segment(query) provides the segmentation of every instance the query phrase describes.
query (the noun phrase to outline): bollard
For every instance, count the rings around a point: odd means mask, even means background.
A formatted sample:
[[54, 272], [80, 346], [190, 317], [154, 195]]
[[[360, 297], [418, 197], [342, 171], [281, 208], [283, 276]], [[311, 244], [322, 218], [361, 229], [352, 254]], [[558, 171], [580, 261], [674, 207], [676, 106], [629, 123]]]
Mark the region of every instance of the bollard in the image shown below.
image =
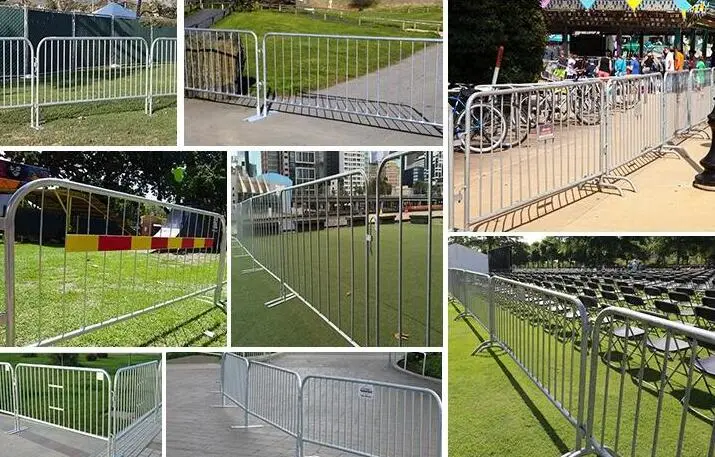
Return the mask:
[[703, 172], [696, 175], [693, 185], [695, 187], [704, 190], [715, 191], [715, 106], [712, 111], [708, 116], [708, 124], [711, 130], [711, 136], [712, 140], [710, 149], [708, 153], [700, 162], [704, 169]]

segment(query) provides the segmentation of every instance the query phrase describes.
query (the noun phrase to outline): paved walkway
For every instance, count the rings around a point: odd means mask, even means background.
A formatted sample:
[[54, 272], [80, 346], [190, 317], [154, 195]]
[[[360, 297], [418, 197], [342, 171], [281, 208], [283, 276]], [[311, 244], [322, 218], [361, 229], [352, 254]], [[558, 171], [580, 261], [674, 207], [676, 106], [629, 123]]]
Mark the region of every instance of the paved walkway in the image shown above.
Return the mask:
[[[167, 457], [193, 457], [200, 455], [207, 457], [241, 457], [258, 456], [262, 457], [295, 456], [296, 439], [252, 417], [249, 421], [249, 425], [262, 425], [261, 427], [242, 429], [231, 429], [230, 425], [243, 425], [243, 411], [238, 408], [216, 408], [211, 406], [220, 403], [218, 379], [219, 367], [217, 358], [195, 356], [187, 360], [168, 361], [167, 370]], [[300, 354], [292, 353], [280, 355], [270, 360], [272, 364], [298, 372], [303, 377], [312, 374], [335, 375], [346, 377], [357, 377], [429, 388], [440, 392], [440, 383], [418, 379], [401, 373], [389, 367], [386, 354]], [[310, 456], [333, 457], [353, 455], [306, 444], [305, 454]]]
[[[678, 231], [710, 231], [715, 224], [715, 214], [712, 210], [715, 193], [692, 188], [693, 177], [703, 169], [697, 162], [707, 154], [711, 141], [696, 137], [692, 137], [679, 144], [685, 151], [678, 156], [669, 154], [659, 158], [654, 155], [647, 155], [629, 165], [625, 175], [634, 183], [637, 191], [633, 192], [625, 185], [622, 197], [609, 188], [601, 192], [591, 185], [570, 189], [557, 195], [543, 199], [526, 207], [506, 214], [494, 220], [469, 228], [476, 231], [558, 231], [571, 232], [586, 231], [590, 232], [637, 231], [669, 232]], [[455, 214], [457, 226], [462, 222], [463, 206], [459, 205]], [[473, 198], [470, 205], [476, 214], [477, 200]], [[459, 158], [454, 164], [459, 164], [461, 154], [455, 154]]]
[[[106, 441], [42, 424], [25, 421], [21, 421], [21, 426], [28, 429], [16, 434], [7, 434], [14, 426], [14, 421], [10, 416], [0, 415], [0, 455], [11, 457], [105, 457], [107, 445]], [[161, 434], [159, 434], [135, 457], [161, 457]]]

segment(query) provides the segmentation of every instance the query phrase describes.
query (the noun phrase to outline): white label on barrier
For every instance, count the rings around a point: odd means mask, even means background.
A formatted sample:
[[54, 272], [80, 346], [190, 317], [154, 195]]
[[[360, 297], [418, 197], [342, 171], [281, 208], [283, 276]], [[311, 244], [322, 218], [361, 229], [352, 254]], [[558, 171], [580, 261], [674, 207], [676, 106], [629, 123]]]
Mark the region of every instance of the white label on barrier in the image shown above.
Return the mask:
[[372, 400], [374, 397], [374, 387], [371, 385], [361, 385], [359, 388], [359, 398], [367, 400]]
[[365, 238], [367, 242], [371, 242], [372, 240], [372, 236], [369, 234], [367, 234]]
[[104, 379], [103, 374], [99, 372], [98, 373], [97, 371], [96, 376], [97, 381], [103, 381]]
[[541, 123], [537, 125], [537, 134], [539, 140], [546, 140], [554, 138], [554, 128], [553, 123]]

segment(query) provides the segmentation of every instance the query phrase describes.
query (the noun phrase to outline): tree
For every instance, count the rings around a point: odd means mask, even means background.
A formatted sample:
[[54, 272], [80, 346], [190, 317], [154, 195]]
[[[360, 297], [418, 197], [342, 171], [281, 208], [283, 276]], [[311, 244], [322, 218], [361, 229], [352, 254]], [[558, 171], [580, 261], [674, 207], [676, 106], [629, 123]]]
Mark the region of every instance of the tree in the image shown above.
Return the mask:
[[[383, 177], [379, 183], [379, 187], [380, 195], [390, 195], [392, 192], [392, 185], [388, 182], [386, 177]], [[377, 179], [373, 178], [369, 181], [367, 189], [368, 195], [375, 195], [376, 185], [376, 180]]]
[[413, 186], [413, 190], [414, 194], [419, 195], [426, 195], [428, 192], [428, 186], [426, 182], [422, 181], [416, 181]]
[[451, 82], [474, 83], [483, 83], [491, 81], [499, 46], [504, 46], [504, 56], [499, 76], [499, 82], [520, 83], [535, 81], [543, 68], [542, 59], [546, 42], [547, 31], [543, 14], [539, 0], [449, 0], [449, 78]]
[[[74, 152], [56, 151], [50, 152], [17, 151], [4, 153], [9, 160], [49, 168], [52, 177], [70, 180], [109, 189], [142, 196], [151, 193], [156, 196], [158, 200], [181, 204], [222, 214], [226, 214], [226, 185], [227, 177], [225, 153], [219, 152], [176, 151], [168, 152]], [[184, 180], [177, 182], [172, 175], [172, 169], [178, 166], [185, 166]]]

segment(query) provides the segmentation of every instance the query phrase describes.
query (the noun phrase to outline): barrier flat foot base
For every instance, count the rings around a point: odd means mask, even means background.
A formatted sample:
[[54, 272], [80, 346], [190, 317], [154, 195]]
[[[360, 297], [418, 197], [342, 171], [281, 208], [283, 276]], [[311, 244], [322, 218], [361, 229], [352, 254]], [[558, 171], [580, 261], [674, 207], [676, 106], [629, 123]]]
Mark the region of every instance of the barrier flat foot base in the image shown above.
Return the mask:
[[211, 405], [211, 408], [238, 408], [238, 406], [234, 405]]
[[471, 313], [465, 312], [463, 312], [459, 314], [454, 318], [454, 321], [456, 321], [463, 318], [465, 319], [471, 316]]
[[28, 429], [28, 427], [20, 427], [20, 428], [12, 430], [7, 432], [7, 434], [11, 435], [20, 433]]
[[624, 189], [616, 186], [615, 183], [619, 181], [622, 181], [626, 183], [630, 186], [632, 192], [638, 192], [633, 182], [629, 178], [622, 176], [606, 175], [602, 177], [602, 180], [606, 180], [608, 182], [601, 182], [600, 185], [607, 187], [617, 187], [621, 191]]
[[264, 303], [265, 308], [271, 308], [288, 301], [296, 297], [296, 293], [291, 293], [284, 296], [281, 296]]
[[244, 429], [255, 428], [259, 428], [264, 427], [261, 425], [249, 425], [245, 426], [230, 426], [230, 429]]
[[260, 121], [270, 116], [272, 116], [279, 113], [273, 111], [269, 111], [268, 113], [264, 115], [265, 114], [253, 115], [248, 117], [243, 120], [251, 123]]
[[497, 344], [496, 342], [489, 340], [480, 344], [471, 354], [472, 356], [488, 348]]
[[251, 269], [242, 270], [241, 273], [242, 274], [246, 274], [250, 273], [259, 272], [263, 270], [262, 268], [253, 268]]

